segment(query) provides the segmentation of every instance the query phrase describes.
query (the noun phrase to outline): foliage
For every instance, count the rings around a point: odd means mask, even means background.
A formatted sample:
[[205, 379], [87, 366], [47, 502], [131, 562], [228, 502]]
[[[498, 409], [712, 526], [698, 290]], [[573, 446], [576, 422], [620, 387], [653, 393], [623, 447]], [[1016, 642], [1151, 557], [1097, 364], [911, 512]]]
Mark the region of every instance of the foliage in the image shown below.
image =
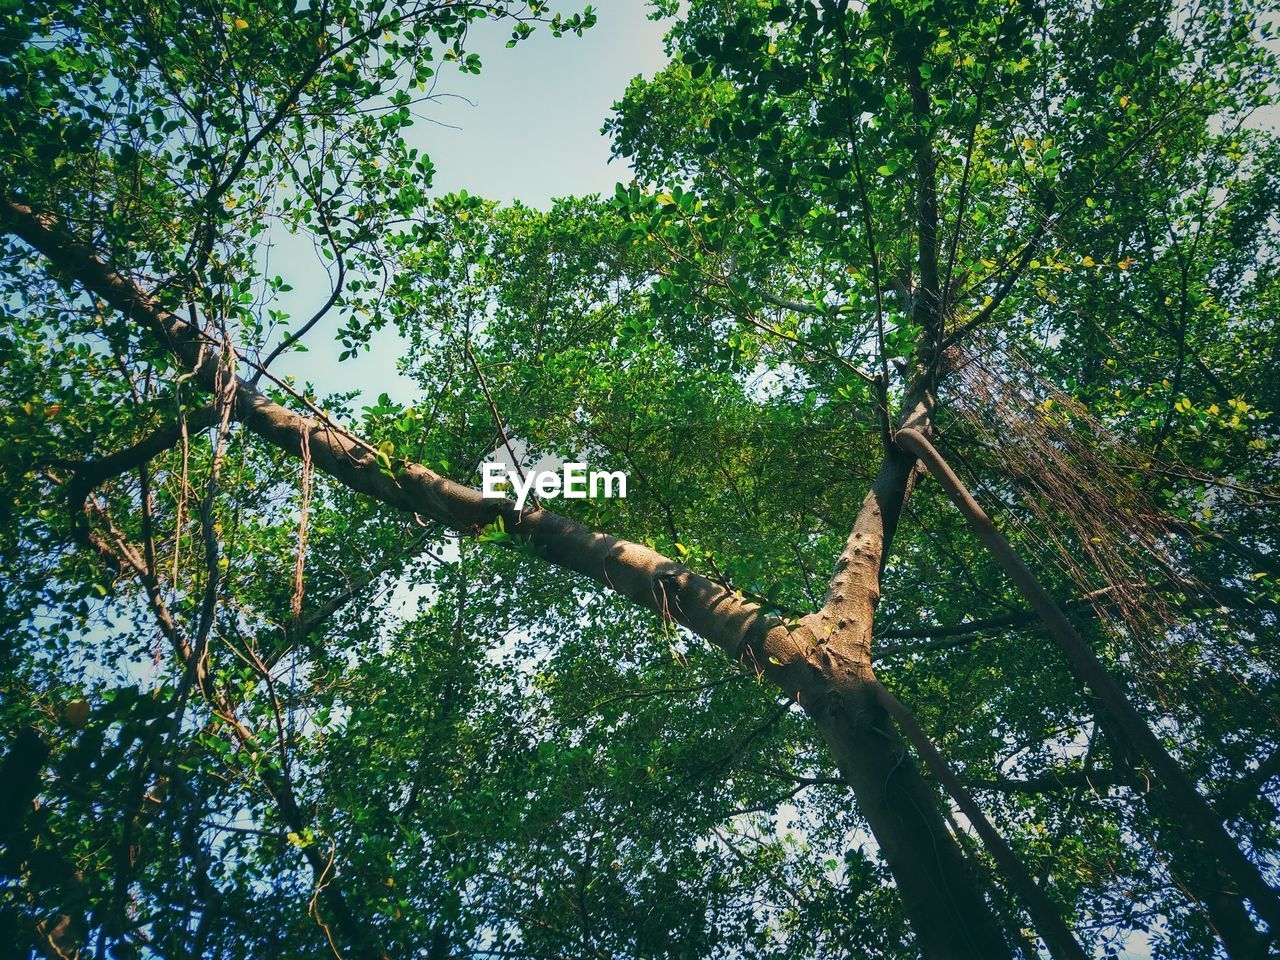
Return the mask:
[[[581, 460], [630, 474], [629, 498], [547, 504], [575, 521], [650, 548], [792, 624], [824, 606], [831, 571], [914, 397], [935, 391], [934, 437], [1272, 882], [1276, 860], [1277, 621], [1280, 141], [1258, 112], [1277, 100], [1274, 40], [1262, 5], [1126, 3], [692, 0], [672, 14], [668, 66], [625, 90], [606, 129], [636, 175], [611, 196], [567, 198], [544, 210], [431, 191], [432, 162], [406, 139], [443, 69], [478, 72], [470, 30], [589, 34], [597, 14], [545, 4], [331, 1], [309, 6], [33, 1], [0, 6], [0, 189], [58, 223], [204, 333], [210, 352], [281, 404], [355, 437], [381, 476], [395, 481], [413, 465], [476, 486], [480, 462], [510, 445], [526, 462]], [[567, 566], [507, 520], [460, 531], [334, 480], [305, 444], [294, 458], [202, 387], [159, 340], [9, 232], [2, 243], [0, 512], [0, 750], [13, 791], [0, 818], [0, 939], [39, 955], [130, 956], [913, 957], [920, 951], [876, 839], [796, 691], [774, 687], [770, 663], [728, 660], [668, 607], [655, 615]], [[1115, 740], [1024, 602], [936, 485], [918, 481], [875, 587], [874, 670], [916, 716], [1089, 949], [1108, 956], [1147, 937], [1156, 957], [1203, 957], [1223, 948], [1185, 876], [1192, 845], [1144, 795], [1141, 766]], [[346, 359], [394, 326], [416, 398], [324, 396], [269, 369], [322, 320], [337, 318], [333, 350]], [[1030, 937], [1025, 903], [930, 780], [999, 922], [1016, 941]], [[73, 495], [109, 456], [169, 430], [169, 443]], [[282, 271], [271, 250], [292, 245], [318, 255]]]

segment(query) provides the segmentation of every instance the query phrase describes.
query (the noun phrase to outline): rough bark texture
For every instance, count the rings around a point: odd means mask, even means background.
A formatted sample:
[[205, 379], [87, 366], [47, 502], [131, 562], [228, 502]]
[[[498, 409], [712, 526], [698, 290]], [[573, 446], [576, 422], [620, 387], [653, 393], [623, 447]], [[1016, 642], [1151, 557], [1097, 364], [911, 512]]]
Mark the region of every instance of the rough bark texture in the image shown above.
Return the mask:
[[[927, 957], [1010, 957], [1011, 951], [973, 873], [945, 822], [936, 793], [921, 775], [875, 692], [878, 683], [871, 663], [872, 627], [880, 595], [880, 575], [899, 519], [915, 479], [915, 458], [890, 449], [863, 503], [836, 568], [822, 610], [802, 621], [815, 642], [811, 658], [818, 670], [817, 681], [801, 701], [819, 727], [845, 780], [849, 783], [889, 865], [922, 950]], [[904, 422], [927, 427], [933, 398], [922, 388], [906, 400]]]
[[981, 893], [981, 888], [944, 820], [936, 794], [922, 776], [888, 715], [876, 701], [872, 680], [864, 680], [839, 688], [831, 683], [821, 701], [807, 708], [825, 738], [843, 776], [850, 785], [893, 876], [924, 957], [931, 958], [980, 958], [998, 960], [1013, 954]]

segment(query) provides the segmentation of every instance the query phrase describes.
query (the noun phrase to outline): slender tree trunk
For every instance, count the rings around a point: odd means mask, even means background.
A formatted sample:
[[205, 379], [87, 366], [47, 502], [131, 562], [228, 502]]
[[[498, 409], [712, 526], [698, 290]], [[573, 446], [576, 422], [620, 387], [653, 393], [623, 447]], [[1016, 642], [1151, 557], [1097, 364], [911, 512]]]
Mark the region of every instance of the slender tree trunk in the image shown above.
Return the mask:
[[897, 442], [925, 463], [981, 539], [1031, 603], [1063, 651], [1076, 677], [1093, 691], [1103, 707], [1098, 717], [1113, 727], [1119, 739], [1142, 761], [1157, 782], [1150, 801], [1156, 814], [1174, 824], [1204, 853], [1182, 859], [1177, 869], [1209, 913], [1214, 926], [1231, 956], [1240, 960], [1261, 956], [1259, 931], [1249, 923], [1251, 933], [1241, 930], [1240, 910], [1223, 908], [1230, 895], [1247, 898], [1272, 929], [1280, 929], [1280, 899], [1227, 831], [1220, 818], [1175, 759], [1167, 751], [1127, 695], [1028, 568], [928, 440], [913, 429], [900, 430]]
[[1095, 715], [1115, 758], [1114, 765], [1135, 796], [1144, 796], [1154, 819], [1155, 841], [1166, 856], [1172, 879], [1182, 893], [1199, 905], [1215, 935], [1223, 942], [1232, 958], [1266, 958], [1271, 938], [1259, 932], [1239, 891], [1231, 881], [1220, 873], [1202, 846], [1179, 825], [1179, 818], [1169, 807], [1166, 792], [1154, 787], [1140, 757], [1129, 742], [1123, 739], [1114, 722], [1105, 716], [1105, 708], [1095, 702]]
[[1062, 917], [1060, 910], [1040, 887], [1013, 850], [991, 823], [979, 805], [951, 769], [940, 752], [920, 727], [912, 713], [884, 686], [878, 685], [875, 691], [880, 702], [898, 724], [936, 778], [945, 788], [971, 822], [996, 862], [1004, 872], [1005, 881], [1027, 908], [1048, 949], [1053, 960], [1086, 960], [1086, 955]]
[[1181, 818], [1168, 808], [1168, 794], [1158, 789], [1148, 794], [1147, 803], [1156, 817], [1159, 841], [1169, 857], [1169, 868], [1175, 882], [1187, 895], [1199, 903], [1213, 931], [1226, 947], [1230, 957], [1257, 960], [1276, 956], [1271, 950], [1272, 937], [1259, 931], [1237, 886], [1217, 868], [1202, 846], [1184, 834], [1179, 822]]

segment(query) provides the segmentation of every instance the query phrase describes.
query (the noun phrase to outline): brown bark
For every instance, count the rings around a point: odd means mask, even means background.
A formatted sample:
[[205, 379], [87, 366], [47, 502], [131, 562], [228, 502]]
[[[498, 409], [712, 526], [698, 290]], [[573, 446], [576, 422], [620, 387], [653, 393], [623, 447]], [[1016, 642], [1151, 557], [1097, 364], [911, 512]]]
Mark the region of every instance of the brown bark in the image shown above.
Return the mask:
[[[948, 830], [936, 794], [921, 774], [876, 695], [877, 682], [871, 662], [872, 624], [879, 599], [882, 566], [915, 478], [915, 459], [890, 448], [863, 504], [836, 567], [822, 610], [802, 621], [814, 645], [809, 657], [817, 669], [811, 685], [801, 692], [801, 703], [818, 725], [877, 840], [895, 878], [905, 907], [925, 957], [1010, 957], [1012, 952], [957, 842]], [[923, 389], [913, 392], [905, 405], [904, 422], [926, 426], [932, 409], [932, 397]]]
[[194, 431], [206, 429], [219, 422], [221, 414], [216, 404], [211, 404], [188, 413], [185, 425], [182, 421], [166, 424], [157, 428], [134, 444], [98, 458], [71, 465], [73, 474], [63, 491], [74, 519], [78, 521], [83, 518], [85, 501], [93, 490], [105, 481], [142, 466], [180, 442], [184, 429]]
[[[344, 485], [396, 509], [433, 519], [454, 530], [473, 534], [501, 518], [508, 533], [526, 543], [553, 564], [584, 575], [645, 608], [685, 625], [735, 658], [746, 657], [784, 690], [798, 690], [799, 670], [780, 668], [777, 663], [795, 663], [798, 650], [781, 619], [765, 616], [757, 605], [745, 602], [727, 588], [642, 545], [603, 534], [544, 509], [517, 510], [511, 500], [486, 498], [477, 490], [455, 483], [419, 464], [406, 462], [387, 472], [370, 446], [333, 425], [280, 406], [241, 378], [236, 384], [236, 414], [246, 428], [287, 454], [300, 459], [305, 436], [315, 467]], [[8, 200], [0, 209], [0, 223], [49, 259], [53, 266], [147, 330], [193, 373], [195, 381], [208, 391], [215, 389], [219, 346], [97, 257], [93, 250], [64, 233], [54, 219]]]
[[831, 685], [805, 708], [816, 722], [877, 841], [893, 876], [924, 958], [977, 958], [996, 960], [1012, 954], [970, 868], [943, 817], [936, 794], [924, 780], [891, 721], [876, 700], [872, 680], [863, 679], [851, 684]]
[[946, 762], [941, 753], [919, 726], [913, 714], [885, 687], [877, 685], [876, 690], [879, 702], [896, 721], [922, 758], [933, 775], [946, 789], [972, 824], [1002, 871], [1006, 881], [1027, 908], [1048, 949], [1053, 960], [1086, 960], [1086, 955], [1062, 917], [1059, 909], [1046, 895], [1005, 840], [989, 821], [984, 812]]

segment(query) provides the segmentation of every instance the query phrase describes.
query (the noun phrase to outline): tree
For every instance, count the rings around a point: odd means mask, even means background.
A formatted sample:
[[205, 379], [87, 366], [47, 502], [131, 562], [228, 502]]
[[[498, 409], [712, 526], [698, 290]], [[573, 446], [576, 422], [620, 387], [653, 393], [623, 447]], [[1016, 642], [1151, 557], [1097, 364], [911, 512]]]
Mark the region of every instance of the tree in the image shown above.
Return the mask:
[[[1084, 957], [1145, 931], [1165, 956], [1266, 957], [1280, 913], [1274, 875], [1276, 540], [1276, 138], [1257, 117], [1276, 98], [1276, 64], [1262, 7], [1156, 4], [698, 3], [671, 28], [669, 67], [627, 90], [607, 128], [637, 174], [612, 197], [563, 200], [546, 212], [429, 192], [431, 163], [405, 141], [418, 98], [430, 99], [433, 57], [479, 70], [464, 41], [473, 21], [582, 33], [595, 15], [509, 5], [347, 3], [305, 10], [33, 5], [3, 13], [5, 297], [16, 313], [3, 345], [10, 458], [5, 464], [6, 765], [21, 788], [5, 841], [7, 929], [38, 952], [203, 954], [332, 950], [340, 956], [1036, 955]], [[423, 402], [322, 397], [270, 368], [334, 315], [345, 357], [394, 322]], [[629, 499], [516, 506], [467, 486], [491, 451], [520, 444], [526, 457], [579, 457], [631, 474]], [[313, 315], [288, 316], [292, 278], [273, 274], [271, 244], [310, 238], [330, 281]], [[367, 599], [395, 582], [420, 584], [418, 610]], [[796, 808], [801, 837], [760, 832]]]

